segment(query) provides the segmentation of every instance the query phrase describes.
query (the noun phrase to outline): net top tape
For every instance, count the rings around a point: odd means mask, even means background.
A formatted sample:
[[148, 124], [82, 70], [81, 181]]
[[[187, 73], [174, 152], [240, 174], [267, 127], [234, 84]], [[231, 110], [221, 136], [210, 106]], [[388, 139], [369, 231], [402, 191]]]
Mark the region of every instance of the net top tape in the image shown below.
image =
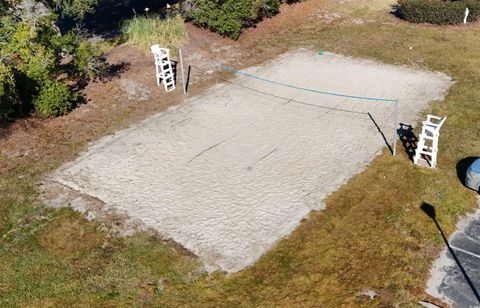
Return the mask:
[[220, 67], [225, 71], [249, 77], [266, 82], [277, 85], [310, 92], [333, 96], [346, 98], [353, 99], [357, 99], [373, 101], [386, 102], [395, 103], [399, 101], [396, 99], [377, 98], [373, 97], [359, 96], [330, 92], [313, 89], [305, 88], [293, 85], [278, 82], [264, 78], [232, 68], [225, 66], [221, 65]]

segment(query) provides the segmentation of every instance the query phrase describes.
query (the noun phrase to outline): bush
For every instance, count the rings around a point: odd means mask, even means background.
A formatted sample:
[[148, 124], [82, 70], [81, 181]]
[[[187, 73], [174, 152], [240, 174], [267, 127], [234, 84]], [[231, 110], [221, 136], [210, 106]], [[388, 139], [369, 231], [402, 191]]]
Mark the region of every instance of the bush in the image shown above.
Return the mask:
[[480, 0], [474, 0], [445, 1], [441, 0], [400, 0], [397, 11], [396, 12], [398, 16], [408, 21], [418, 23], [428, 23], [440, 25], [455, 24], [459, 24], [463, 22], [465, 10], [467, 7], [469, 10], [468, 22], [477, 20], [480, 10]]
[[52, 0], [58, 10], [65, 16], [69, 16], [75, 19], [80, 20], [84, 19], [85, 15], [90, 13], [94, 13], [95, 9], [93, 8], [98, 4], [98, 0]]
[[156, 16], [144, 17], [146, 16], [135, 16], [135, 17], [125, 22], [122, 27], [122, 32], [127, 43], [134, 45], [146, 52], [150, 51], [150, 46], [157, 43], [163, 47], [173, 49], [186, 38], [186, 32], [184, 22], [180, 16], [170, 17], [162, 19]]
[[9, 120], [10, 116], [14, 109], [14, 104], [16, 103], [15, 90], [15, 82], [13, 73], [10, 68], [1, 63], [0, 64], [0, 120]]
[[85, 78], [92, 79], [96, 76], [102, 75], [106, 72], [107, 68], [106, 63], [102, 57], [102, 52], [92, 44], [86, 41], [81, 41], [73, 57], [73, 64], [76, 70], [79, 75]]
[[252, 25], [264, 17], [271, 17], [279, 12], [280, 4], [280, 0], [196, 0], [194, 6], [187, 1], [188, 7], [184, 7], [184, 13], [187, 19], [199, 26], [208, 28], [223, 35], [236, 39], [240, 36], [242, 28]]
[[[17, 116], [24, 116], [30, 114], [34, 110], [43, 116], [54, 116], [63, 114], [72, 107], [76, 97], [64, 83], [57, 82], [60, 78], [71, 81], [78, 81], [84, 78], [90, 78], [103, 73], [107, 65], [101, 55], [101, 49], [97, 48], [73, 31], [62, 35], [56, 25], [57, 17], [54, 10], [59, 10], [66, 14], [76, 14], [78, 18], [91, 11], [96, 0], [58, 0], [63, 4], [59, 7], [48, 7], [54, 2], [20, 1], [0, 0], [0, 120], [8, 120]], [[9, 14], [3, 14], [6, 8]], [[67, 10], [67, 5], [71, 10]]]
[[[257, 21], [265, 17], [271, 17], [277, 14], [280, 10], [281, 1], [279, 0], [255, 0], [253, 4], [252, 8], [256, 13], [256, 19], [253, 21]], [[286, 0], [286, 2], [290, 4], [296, 2], [298, 2], [298, 0]]]
[[77, 98], [76, 94], [71, 92], [67, 86], [63, 83], [56, 81], [50, 81], [45, 83], [42, 87], [38, 96], [34, 100], [34, 105], [37, 112], [42, 115], [46, 117], [63, 115], [64, 114], [71, 109], [73, 105]]
[[251, 0], [229, 0], [225, 1], [209, 0], [198, 0], [196, 2], [197, 8], [186, 15], [193, 23], [200, 26], [209, 28], [223, 35], [225, 35], [235, 39], [239, 37], [241, 30], [244, 26], [245, 21], [252, 19]]
[[36, 51], [29, 53], [31, 54], [18, 64], [18, 69], [23, 73], [30, 79], [34, 81], [39, 84], [43, 83], [51, 79], [55, 71], [55, 57], [51, 50], [48, 50], [39, 45]]
[[0, 16], [2, 16], [8, 12], [8, 5], [6, 1], [4, 0], [0, 0]]

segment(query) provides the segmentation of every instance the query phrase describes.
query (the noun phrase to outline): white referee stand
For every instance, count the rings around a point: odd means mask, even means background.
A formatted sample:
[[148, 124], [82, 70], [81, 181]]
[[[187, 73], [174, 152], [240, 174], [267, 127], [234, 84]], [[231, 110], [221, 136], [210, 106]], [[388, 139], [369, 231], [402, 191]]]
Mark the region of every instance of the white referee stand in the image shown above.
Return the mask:
[[419, 160], [424, 156], [426, 157], [430, 156], [429, 165], [431, 168], [435, 168], [437, 163], [438, 145], [440, 130], [441, 126], [445, 123], [446, 117], [439, 117], [431, 115], [427, 115], [427, 120], [422, 122], [422, 128], [417, 145], [414, 158], [414, 164], [418, 164]]
[[174, 90], [175, 90], [175, 80], [171, 64], [170, 55], [170, 50], [165, 48], [160, 48], [159, 45], [151, 45], [151, 51], [154, 57], [156, 73], [156, 77], [157, 85], [160, 86], [160, 83], [163, 83], [166, 91], [168, 92]]

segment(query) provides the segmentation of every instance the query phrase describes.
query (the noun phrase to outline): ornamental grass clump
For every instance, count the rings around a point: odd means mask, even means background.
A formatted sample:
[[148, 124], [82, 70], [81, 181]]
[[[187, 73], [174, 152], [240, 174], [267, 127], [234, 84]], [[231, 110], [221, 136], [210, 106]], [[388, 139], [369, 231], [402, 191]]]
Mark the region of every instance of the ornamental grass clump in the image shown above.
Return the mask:
[[123, 24], [122, 31], [126, 42], [137, 47], [146, 52], [150, 51], [150, 46], [154, 44], [158, 44], [162, 47], [171, 49], [175, 49], [181, 42], [185, 40], [187, 35], [185, 27], [184, 20], [178, 15], [162, 19], [157, 16], [139, 16], [137, 15]]

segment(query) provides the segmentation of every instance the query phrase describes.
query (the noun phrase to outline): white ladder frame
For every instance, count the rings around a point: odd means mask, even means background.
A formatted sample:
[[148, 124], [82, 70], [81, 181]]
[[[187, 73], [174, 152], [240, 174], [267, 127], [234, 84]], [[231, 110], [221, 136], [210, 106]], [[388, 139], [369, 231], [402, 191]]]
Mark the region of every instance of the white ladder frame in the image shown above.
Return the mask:
[[166, 91], [169, 92], [175, 90], [175, 80], [171, 64], [170, 55], [170, 50], [166, 48], [161, 48], [156, 44], [151, 46], [151, 53], [153, 54], [155, 65], [157, 86], [160, 86], [161, 83], [163, 83]]
[[[421, 155], [430, 156], [429, 166], [432, 168], [435, 168], [437, 164], [438, 146], [439, 137], [440, 133], [440, 129], [446, 120], [446, 116], [444, 117], [440, 117], [431, 115], [427, 115], [427, 120], [422, 122], [422, 128], [417, 145], [415, 152], [414, 160], [414, 164], [418, 164], [418, 161], [423, 157]], [[430, 145], [426, 144], [426, 140], [427, 141], [432, 143]]]

